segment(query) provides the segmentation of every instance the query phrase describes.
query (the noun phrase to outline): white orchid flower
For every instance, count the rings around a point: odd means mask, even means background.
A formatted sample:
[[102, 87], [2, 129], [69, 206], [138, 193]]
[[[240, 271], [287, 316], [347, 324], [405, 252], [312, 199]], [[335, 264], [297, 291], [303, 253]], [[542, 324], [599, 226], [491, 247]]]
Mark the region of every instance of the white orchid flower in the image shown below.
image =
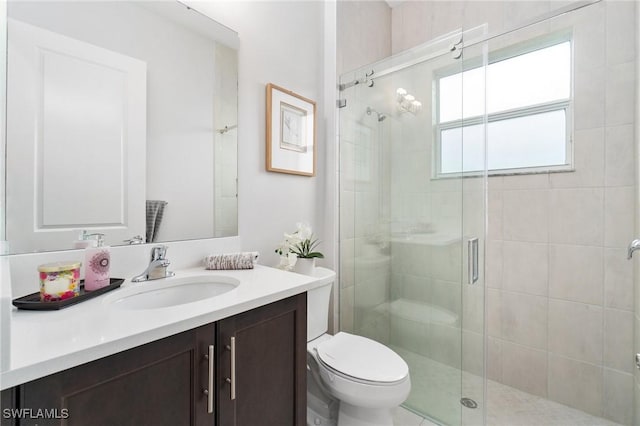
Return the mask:
[[296, 231], [292, 233], [284, 233], [284, 240], [279, 247], [275, 250], [280, 256], [280, 261], [279, 268], [289, 270], [294, 266], [298, 258], [324, 258], [323, 254], [315, 250], [319, 243], [318, 239], [314, 237], [311, 226], [305, 223], [300, 222], [296, 224]]
[[297, 233], [289, 234], [285, 233], [284, 235], [285, 239], [285, 243], [292, 247], [294, 247], [301, 243], [301, 242], [305, 240], [298, 234]]
[[302, 241], [310, 240], [313, 234], [313, 232], [311, 226], [305, 223], [300, 223], [300, 222], [296, 224], [297, 229], [297, 233]]

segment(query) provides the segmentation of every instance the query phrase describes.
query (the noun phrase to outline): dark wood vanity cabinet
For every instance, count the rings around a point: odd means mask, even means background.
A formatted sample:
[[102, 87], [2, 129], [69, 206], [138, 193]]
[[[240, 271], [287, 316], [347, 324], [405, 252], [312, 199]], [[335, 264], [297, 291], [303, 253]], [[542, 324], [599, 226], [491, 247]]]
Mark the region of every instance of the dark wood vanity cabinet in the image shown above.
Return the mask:
[[218, 424], [226, 426], [281, 426], [294, 425], [303, 426], [306, 422], [306, 294], [302, 294], [219, 321], [216, 341], [218, 374]]
[[209, 345], [214, 345], [215, 323], [172, 336], [29, 382], [12, 389], [13, 406], [23, 410], [17, 425], [76, 425], [80, 426], [149, 425], [213, 425], [215, 415], [207, 413], [207, 398], [203, 392], [208, 382], [208, 361], [204, 356], [208, 351]]
[[[306, 413], [306, 294], [301, 294], [207, 325], [172, 336], [41, 378], [2, 392], [2, 425], [40, 425], [117, 426], [248, 425], [304, 426]], [[7, 415], [7, 409], [15, 409], [22, 415], [19, 420]], [[209, 402], [208, 388], [210, 378], [215, 389]], [[211, 363], [208, 355], [210, 350], [216, 353]], [[235, 398], [230, 398], [233, 383]]]

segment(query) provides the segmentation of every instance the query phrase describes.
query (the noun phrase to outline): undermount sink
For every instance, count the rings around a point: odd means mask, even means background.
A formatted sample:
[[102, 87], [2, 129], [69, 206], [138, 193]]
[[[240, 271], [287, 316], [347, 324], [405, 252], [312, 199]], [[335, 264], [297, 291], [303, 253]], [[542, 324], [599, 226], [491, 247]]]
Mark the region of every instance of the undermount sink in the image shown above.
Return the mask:
[[182, 305], [212, 298], [233, 290], [241, 283], [237, 279], [225, 276], [192, 276], [172, 279], [152, 281], [147, 282], [143, 285], [138, 285], [118, 290], [106, 297], [104, 303], [123, 309], [138, 310], [164, 308]]

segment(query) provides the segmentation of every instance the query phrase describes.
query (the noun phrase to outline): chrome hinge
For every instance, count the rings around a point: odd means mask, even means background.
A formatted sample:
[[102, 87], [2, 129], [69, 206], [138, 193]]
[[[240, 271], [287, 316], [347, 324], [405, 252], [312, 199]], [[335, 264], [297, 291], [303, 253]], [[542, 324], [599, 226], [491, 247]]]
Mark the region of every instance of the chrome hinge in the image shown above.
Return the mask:
[[347, 103], [347, 100], [345, 99], [338, 99], [337, 102], [337, 106], [338, 108], [342, 108], [346, 107]]

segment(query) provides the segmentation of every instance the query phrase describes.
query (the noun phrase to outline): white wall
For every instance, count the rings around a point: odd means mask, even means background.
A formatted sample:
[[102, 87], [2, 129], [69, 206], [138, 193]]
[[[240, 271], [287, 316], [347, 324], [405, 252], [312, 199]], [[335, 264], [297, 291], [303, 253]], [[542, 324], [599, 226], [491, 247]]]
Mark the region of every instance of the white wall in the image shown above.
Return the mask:
[[[325, 230], [324, 220], [326, 214], [331, 214], [325, 192], [326, 166], [325, 109], [323, 103], [323, 3], [319, 1], [301, 2], [221, 1], [205, 2], [191, 1], [190, 5], [236, 31], [240, 36], [239, 59], [239, 108], [238, 151], [239, 165], [239, 232], [244, 249], [258, 250], [261, 254], [260, 264], [275, 265], [278, 261], [274, 250], [281, 241], [284, 233], [294, 231], [296, 222], [309, 222], [322, 241], [320, 249], [326, 255], [332, 252], [333, 242], [332, 229]], [[316, 140], [318, 157], [315, 177], [305, 177], [265, 171], [265, 85], [270, 82], [293, 91], [317, 102]], [[330, 258], [319, 263], [329, 267], [333, 266]]]

